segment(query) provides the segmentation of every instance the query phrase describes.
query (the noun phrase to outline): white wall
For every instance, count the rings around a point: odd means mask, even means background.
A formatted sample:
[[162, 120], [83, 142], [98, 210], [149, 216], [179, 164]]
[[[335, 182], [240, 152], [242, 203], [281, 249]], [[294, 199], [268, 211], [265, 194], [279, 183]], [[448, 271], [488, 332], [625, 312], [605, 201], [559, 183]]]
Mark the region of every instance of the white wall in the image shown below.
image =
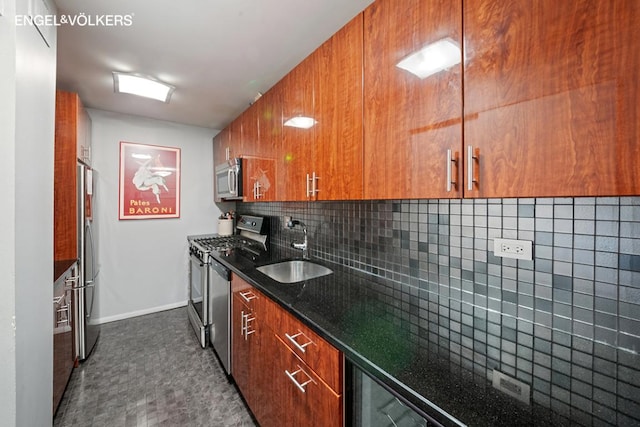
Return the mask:
[[0, 239], [0, 280], [3, 296], [0, 300], [0, 367], [0, 404], [3, 422], [10, 426], [15, 425], [16, 415], [16, 394], [15, 335], [14, 325], [15, 307], [15, 193], [15, 81], [16, 77], [15, 58], [16, 31], [14, 26], [15, 7], [14, 0], [4, 4], [4, 16], [0, 18], [0, 184], [0, 198], [3, 202], [3, 207], [0, 211], [0, 228], [2, 235]]
[[3, 426], [46, 426], [52, 423], [53, 311], [53, 159], [55, 110], [56, 36], [55, 27], [50, 33], [50, 48], [45, 44], [34, 26], [15, 26], [15, 14], [27, 14], [25, 1], [4, 0], [4, 14], [0, 19], [0, 106], [0, 165], [2, 184], [0, 192], [3, 202], [0, 218], [2, 237], [0, 241], [0, 277], [2, 285], [2, 296], [0, 304], [0, 352], [2, 359], [0, 366], [0, 404]]
[[[89, 113], [92, 120], [92, 166], [98, 173], [95, 213], [99, 243], [98, 247], [100, 268], [98, 290], [97, 319], [102, 323], [186, 305], [188, 297], [188, 270], [187, 235], [217, 232], [217, 219], [222, 209], [227, 210], [233, 205], [216, 205], [213, 201], [213, 179], [212, 138], [216, 130], [196, 127], [91, 109]], [[119, 145], [120, 141], [181, 148], [181, 194], [180, 219], [118, 220], [118, 201]]]

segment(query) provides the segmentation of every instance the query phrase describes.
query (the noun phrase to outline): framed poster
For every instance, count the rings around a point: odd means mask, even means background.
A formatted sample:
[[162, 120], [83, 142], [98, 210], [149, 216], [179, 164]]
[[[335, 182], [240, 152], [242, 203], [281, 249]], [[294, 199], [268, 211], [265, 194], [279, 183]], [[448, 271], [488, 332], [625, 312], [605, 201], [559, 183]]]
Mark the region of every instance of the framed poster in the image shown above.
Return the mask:
[[180, 149], [120, 141], [119, 193], [119, 219], [140, 219], [179, 218], [180, 214]]

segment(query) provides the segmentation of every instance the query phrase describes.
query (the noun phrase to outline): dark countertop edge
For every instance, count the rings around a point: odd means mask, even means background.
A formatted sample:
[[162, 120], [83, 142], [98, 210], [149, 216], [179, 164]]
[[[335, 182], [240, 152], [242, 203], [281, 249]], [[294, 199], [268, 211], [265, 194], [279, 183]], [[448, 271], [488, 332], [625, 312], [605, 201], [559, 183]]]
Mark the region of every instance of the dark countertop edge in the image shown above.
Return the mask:
[[67, 259], [63, 260], [58, 260], [54, 261], [53, 281], [54, 283], [58, 281], [77, 261], [77, 259]]
[[[466, 425], [401, 382], [387, 373], [363, 356], [326, 331], [302, 313], [275, 295], [266, 287], [250, 275], [246, 273], [236, 265], [223, 257], [219, 257], [214, 254], [214, 258], [244, 280], [258, 289], [294, 316], [344, 354], [346, 358], [375, 379], [391, 389], [417, 410], [426, 414], [446, 426], [457, 427], [462, 427]], [[323, 260], [312, 260], [323, 264], [330, 263]]]

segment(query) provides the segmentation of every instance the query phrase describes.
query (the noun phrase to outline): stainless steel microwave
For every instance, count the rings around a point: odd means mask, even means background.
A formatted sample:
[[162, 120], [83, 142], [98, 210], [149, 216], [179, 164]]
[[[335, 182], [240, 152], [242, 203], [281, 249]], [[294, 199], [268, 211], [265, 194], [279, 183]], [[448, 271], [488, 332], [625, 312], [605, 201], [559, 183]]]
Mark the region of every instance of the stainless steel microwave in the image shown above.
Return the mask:
[[241, 200], [243, 195], [242, 174], [242, 158], [233, 158], [226, 162], [215, 167], [215, 190], [217, 199], [232, 200]]

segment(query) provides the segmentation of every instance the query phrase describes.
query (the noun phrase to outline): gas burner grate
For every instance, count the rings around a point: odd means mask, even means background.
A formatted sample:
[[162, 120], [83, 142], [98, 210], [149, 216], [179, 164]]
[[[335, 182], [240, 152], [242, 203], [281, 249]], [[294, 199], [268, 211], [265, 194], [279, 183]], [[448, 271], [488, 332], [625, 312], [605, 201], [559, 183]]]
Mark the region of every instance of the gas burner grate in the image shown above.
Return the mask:
[[256, 242], [238, 235], [231, 236], [211, 236], [193, 239], [192, 241], [204, 248], [210, 251], [218, 251], [226, 249], [231, 249], [241, 247], [250, 247], [256, 245]]

